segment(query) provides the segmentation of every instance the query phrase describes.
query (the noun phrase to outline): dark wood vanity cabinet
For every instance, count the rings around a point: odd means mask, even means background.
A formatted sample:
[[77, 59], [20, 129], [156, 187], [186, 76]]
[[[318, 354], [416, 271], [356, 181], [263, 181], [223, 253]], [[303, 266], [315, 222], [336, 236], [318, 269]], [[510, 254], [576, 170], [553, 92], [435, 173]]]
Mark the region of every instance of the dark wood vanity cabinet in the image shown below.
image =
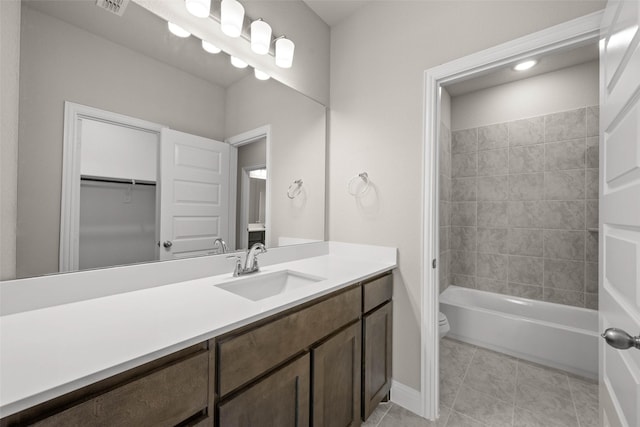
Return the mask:
[[363, 307], [362, 332], [363, 340], [362, 363], [362, 419], [366, 420], [380, 402], [388, 396], [391, 386], [392, 338], [392, 275], [388, 274], [362, 284], [363, 297]]
[[220, 337], [217, 341], [218, 376], [217, 391], [219, 398], [217, 416], [218, 426], [288, 426], [347, 427], [358, 426], [367, 419], [380, 401], [388, 395], [391, 384], [392, 296], [393, 290], [392, 275], [388, 273], [317, 300]]
[[85, 387], [0, 420], [0, 427], [30, 425], [45, 426], [111, 426], [250, 427], [300, 427], [309, 426], [346, 427], [359, 426], [389, 392], [391, 380], [391, 315], [392, 277], [389, 273], [292, 308], [205, 342], [185, 349]]

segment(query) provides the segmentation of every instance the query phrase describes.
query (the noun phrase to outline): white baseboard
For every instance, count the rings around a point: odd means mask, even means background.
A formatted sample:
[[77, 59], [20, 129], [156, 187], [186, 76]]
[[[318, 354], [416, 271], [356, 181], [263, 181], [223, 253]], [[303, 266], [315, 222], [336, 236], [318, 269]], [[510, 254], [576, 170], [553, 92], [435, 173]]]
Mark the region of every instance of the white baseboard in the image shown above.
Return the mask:
[[422, 412], [421, 392], [399, 382], [392, 380], [391, 395], [391, 401], [396, 404], [420, 416], [424, 416]]

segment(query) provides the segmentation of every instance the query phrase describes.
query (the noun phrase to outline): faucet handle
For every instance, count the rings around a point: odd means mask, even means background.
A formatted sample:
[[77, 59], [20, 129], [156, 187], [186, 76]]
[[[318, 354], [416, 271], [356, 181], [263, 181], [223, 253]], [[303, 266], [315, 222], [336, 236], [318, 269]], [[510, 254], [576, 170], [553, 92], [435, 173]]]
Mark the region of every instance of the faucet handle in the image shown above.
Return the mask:
[[239, 276], [242, 269], [242, 259], [240, 255], [234, 255], [236, 254], [232, 255], [229, 255], [225, 258], [230, 259], [235, 259], [235, 265], [233, 275], [235, 277]]

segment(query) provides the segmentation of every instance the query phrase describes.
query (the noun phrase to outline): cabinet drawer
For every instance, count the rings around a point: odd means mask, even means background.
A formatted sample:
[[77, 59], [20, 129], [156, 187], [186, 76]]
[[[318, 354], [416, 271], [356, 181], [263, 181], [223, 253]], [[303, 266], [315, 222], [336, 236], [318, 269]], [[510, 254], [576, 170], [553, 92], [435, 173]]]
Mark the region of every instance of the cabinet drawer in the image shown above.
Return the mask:
[[208, 378], [209, 356], [208, 352], [202, 352], [193, 356], [130, 382], [34, 424], [39, 427], [50, 426], [136, 426], [174, 426], [208, 407]]
[[391, 273], [367, 282], [364, 282], [362, 286], [363, 298], [363, 312], [366, 313], [387, 301], [391, 300], [393, 295], [393, 277]]
[[222, 397], [305, 349], [360, 316], [360, 289], [355, 287], [318, 303], [286, 315], [242, 334], [218, 341], [218, 374], [219, 396]]
[[309, 425], [310, 401], [310, 357], [308, 353], [283, 367], [220, 405], [218, 411], [219, 420], [218, 425], [222, 427], [230, 426], [237, 427], [304, 427]]

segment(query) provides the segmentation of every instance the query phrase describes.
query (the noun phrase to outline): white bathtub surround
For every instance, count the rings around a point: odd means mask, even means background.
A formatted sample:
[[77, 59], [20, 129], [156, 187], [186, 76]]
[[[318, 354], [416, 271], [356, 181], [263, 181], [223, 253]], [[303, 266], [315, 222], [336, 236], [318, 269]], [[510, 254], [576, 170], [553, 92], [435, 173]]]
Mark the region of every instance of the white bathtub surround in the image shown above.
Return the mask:
[[588, 378], [598, 378], [598, 313], [593, 310], [497, 294], [454, 286], [450, 287], [440, 295], [440, 309], [447, 317], [451, 327], [449, 337], [494, 350], [526, 360], [569, 372]]
[[[397, 266], [396, 248], [326, 242], [285, 248], [274, 248], [260, 256], [261, 274], [284, 270], [299, 272], [326, 279], [285, 293], [254, 302], [214, 286], [232, 279], [233, 262], [222, 255], [159, 263], [90, 271], [0, 283], [3, 308], [0, 324], [0, 418], [116, 374], [347, 286]], [[25, 299], [28, 290], [32, 292], [43, 291], [47, 295], [30, 307]], [[96, 291], [81, 293], [82, 299], [73, 295], [83, 285]], [[167, 283], [162, 274], [173, 276], [175, 283]], [[15, 289], [18, 284], [25, 284], [24, 293]], [[65, 298], [55, 297], [58, 288]]]

